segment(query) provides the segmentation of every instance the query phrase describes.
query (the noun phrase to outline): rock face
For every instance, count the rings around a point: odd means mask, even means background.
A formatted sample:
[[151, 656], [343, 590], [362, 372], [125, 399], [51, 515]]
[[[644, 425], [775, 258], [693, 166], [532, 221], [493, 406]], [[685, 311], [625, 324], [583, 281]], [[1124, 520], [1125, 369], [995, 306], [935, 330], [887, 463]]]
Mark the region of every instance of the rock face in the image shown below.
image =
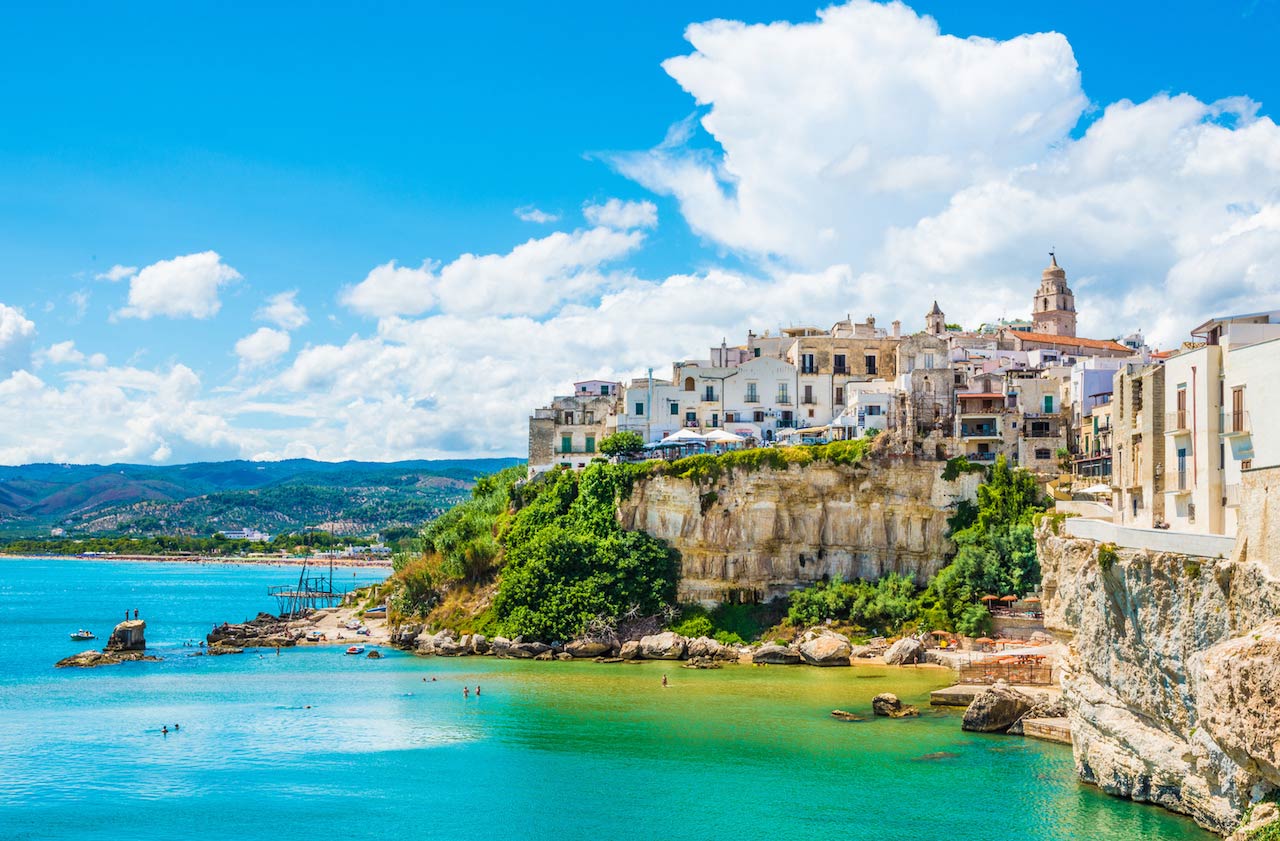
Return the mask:
[[1039, 699], [1012, 688], [1004, 680], [999, 680], [990, 688], [974, 697], [966, 710], [963, 718], [962, 729], [977, 732], [1004, 732], [1029, 713]]
[[288, 621], [264, 612], [257, 615], [254, 619], [244, 623], [223, 623], [205, 637], [210, 647], [217, 646], [237, 648], [266, 647], [287, 647], [296, 645], [296, 634], [288, 627]]
[[592, 658], [606, 654], [614, 648], [612, 642], [599, 639], [580, 639], [571, 641], [565, 645], [565, 652], [576, 658]]
[[890, 572], [907, 575], [921, 585], [940, 568], [951, 549], [946, 533], [947, 509], [960, 499], [972, 499], [980, 477], [969, 473], [954, 482], [942, 481], [940, 462], [868, 457], [864, 465], [854, 467], [817, 463], [785, 470], [737, 471], [700, 486], [687, 479], [657, 476], [637, 480], [629, 497], [618, 505], [622, 527], [641, 531], [666, 541], [681, 553], [680, 601], [712, 605], [739, 595], [744, 601], [765, 601], [829, 577], [876, 579]]
[[752, 653], [752, 662], [757, 664], [778, 665], [793, 665], [801, 662], [801, 656], [795, 649], [775, 644], [764, 644]]
[[1053, 698], [1046, 694], [1039, 694], [1031, 709], [1010, 726], [1007, 731], [1010, 735], [1024, 735], [1023, 723], [1028, 719], [1051, 718], [1063, 718], [1067, 716], [1067, 709], [1066, 702], [1061, 697]]
[[146, 649], [145, 636], [145, 621], [139, 619], [123, 621], [114, 627], [104, 650], [110, 652], [141, 651]]
[[640, 639], [639, 644], [641, 655], [644, 659], [657, 660], [677, 660], [684, 657], [686, 650], [686, 642], [684, 638], [670, 631], [658, 634], [645, 636]]
[[1230, 560], [1120, 548], [1100, 564], [1098, 543], [1057, 534], [1048, 520], [1036, 532], [1044, 578], [1046, 628], [1071, 644], [1062, 670], [1062, 684], [1072, 726], [1077, 772], [1110, 793], [1152, 803], [1189, 815], [1205, 827], [1224, 834], [1233, 831], [1251, 804], [1280, 786], [1275, 740], [1280, 733], [1280, 680], [1276, 618], [1280, 615], [1280, 515], [1280, 470], [1251, 470], [1243, 479], [1240, 532]]
[[802, 642], [799, 648], [799, 654], [805, 663], [816, 666], [849, 666], [852, 653], [852, 647], [847, 638], [842, 635], [832, 632], [824, 632]]
[[918, 710], [913, 706], [903, 704], [899, 698], [893, 693], [881, 693], [873, 698], [872, 703], [873, 713], [878, 716], [885, 716], [893, 718], [900, 718], [918, 715]]
[[913, 637], [904, 637], [890, 646], [883, 656], [887, 665], [899, 665], [920, 663], [924, 658], [925, 650], [923, 643], [919, 640]]

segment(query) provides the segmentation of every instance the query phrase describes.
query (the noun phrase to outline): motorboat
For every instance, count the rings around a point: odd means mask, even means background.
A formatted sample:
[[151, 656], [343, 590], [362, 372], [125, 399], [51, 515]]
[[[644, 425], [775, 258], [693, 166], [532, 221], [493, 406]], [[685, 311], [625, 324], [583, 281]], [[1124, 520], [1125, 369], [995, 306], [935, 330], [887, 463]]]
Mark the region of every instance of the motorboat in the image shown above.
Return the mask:
[[349, 655], [357, 655], [363, 653], [365, 650], [364, 646], [354, 645], [347, 648], [346, 653]]
[[96, 636], [90, 631], [84, 629], [80, 629], [75, 632], [70, 634], [70, 639], [76, 641], [87, 641], [96, 639]]

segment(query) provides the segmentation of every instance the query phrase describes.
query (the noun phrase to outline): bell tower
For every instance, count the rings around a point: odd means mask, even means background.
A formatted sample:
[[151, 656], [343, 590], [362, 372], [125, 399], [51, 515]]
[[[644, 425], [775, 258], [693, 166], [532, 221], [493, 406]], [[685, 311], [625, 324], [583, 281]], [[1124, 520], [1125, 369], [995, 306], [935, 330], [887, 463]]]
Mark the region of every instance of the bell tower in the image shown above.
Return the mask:
[[932, 309], [926, 316], [926, 332], [931, 335], [938, 336], [942, 335], [946, 333], [946, 325], [945, 316], [939, 307], [935, 299]]
[[1070, 337], [1076, 336], [1076, 313], [1073, 293], [1067, 285], [1065, 271], [1056, 263], [1056, 254], [1050, 251], [1051, 265], [1043, 271], [1040, 285], [1034, 298], [1032, 312], [1033, 332]]

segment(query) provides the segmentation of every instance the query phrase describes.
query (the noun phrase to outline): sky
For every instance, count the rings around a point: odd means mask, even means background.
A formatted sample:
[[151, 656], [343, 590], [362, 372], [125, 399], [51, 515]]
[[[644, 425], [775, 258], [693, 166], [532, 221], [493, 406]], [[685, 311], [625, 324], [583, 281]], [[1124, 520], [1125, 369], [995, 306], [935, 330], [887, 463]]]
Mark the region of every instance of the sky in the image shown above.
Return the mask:
[[391, 459], [524, 454], [529, 411], [583, 378], [624, 379], [765, 330], [870, 316], [917, 331], [934, 299], [961, 325], [1024, 316], [1052, 248], [1076, 292], [1081, 334], [1104, 339], [1141, 329], [1154, 347], [1173, 347], [1211, 316], [1280, 307], [1280, 82], [1272, 61], [1280, 14], [1275, 0], [1198, 3], [852, 3], [681, 2], [632, 9], [611, 4], [21, 4], [3, 8], [0, 79], [0, 462], [170, 463], [233, 458]]

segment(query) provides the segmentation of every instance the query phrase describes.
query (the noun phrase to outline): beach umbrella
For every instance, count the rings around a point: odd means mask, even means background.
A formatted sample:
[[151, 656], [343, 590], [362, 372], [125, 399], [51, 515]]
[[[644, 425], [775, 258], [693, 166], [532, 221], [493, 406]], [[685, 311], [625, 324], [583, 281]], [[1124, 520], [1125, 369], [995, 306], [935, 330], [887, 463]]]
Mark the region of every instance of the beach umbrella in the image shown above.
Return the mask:
[[1023, 601], [1030, 603], [1038, 603], [1042, 600], [1036, 596], [1027, 596]]
[[1001, 596], [1000, 601], [1004, 602], [1008, 602], [1012, 603], [1018, 600], [1018, 597], [1014, 595], [1006, 595], [1002, 597]]
[[703, 436], [703, 439], [709, 442], [722, 443], [740, 443], [746, 440], [744, 437], [721, 429], [716, 429]]
[[705, 442], [705, 438], [700, 434], [689, 429], [681, 429], [662, 439], [661, 444], [688, 444]]
[[949, 637], [951, 633], [943, 630], [935, 630], [931, 632], [933, 636], [938, 637]]
[[994, 595], [989, 594], [981, 597], [980, 601], [987, 602], [997, 600], [1000, 598]]
[[981, 637], [974, 640], [975, 644], [992, 644], [996, 641], [991, 638], [987, 637]]

